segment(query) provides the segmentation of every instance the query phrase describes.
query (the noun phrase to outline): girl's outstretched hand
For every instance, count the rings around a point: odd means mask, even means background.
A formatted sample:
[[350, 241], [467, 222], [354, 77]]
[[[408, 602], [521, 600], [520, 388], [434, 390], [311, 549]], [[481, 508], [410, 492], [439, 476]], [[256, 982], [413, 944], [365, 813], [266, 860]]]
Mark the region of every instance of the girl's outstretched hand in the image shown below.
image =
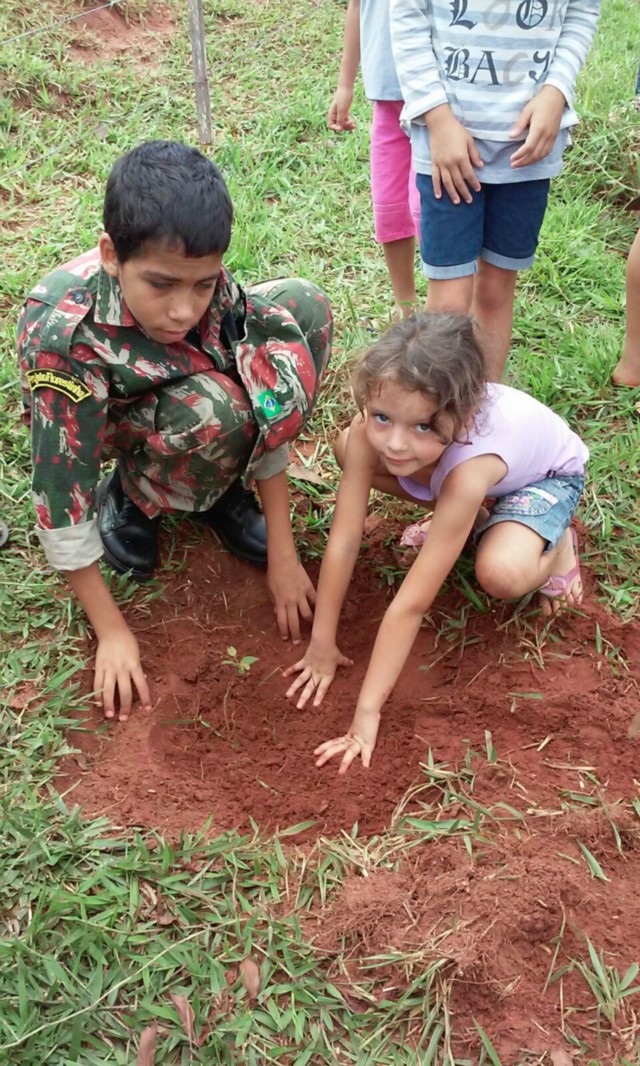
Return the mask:
[[302, 688], [296, 704], [297, 709], [302, 709], [315, 691], [314, 707], [319, 706], [334, 678], [338, 666], [353, 666], [353, 661], [343, 656], [336, 645], [321, 648], [312, 640], [304, 657], [284, 671], [283, 677], [287, 678], [298, 672], [298, 676], [286, 692], [286, 697], [291, 698]]
[[317, 757], [315, 766], [320, 767], [335, 755], [344, 754], [338, 770], [338, 774], [344, 774], [355, 759], [360, 754], [364, 768], [369, 768], [373, 751], [375, 747], [380, 719], [380, 715], [360, 715], [356, 712], [353, 722], [347, 734], [321, 744], [314, 752]]

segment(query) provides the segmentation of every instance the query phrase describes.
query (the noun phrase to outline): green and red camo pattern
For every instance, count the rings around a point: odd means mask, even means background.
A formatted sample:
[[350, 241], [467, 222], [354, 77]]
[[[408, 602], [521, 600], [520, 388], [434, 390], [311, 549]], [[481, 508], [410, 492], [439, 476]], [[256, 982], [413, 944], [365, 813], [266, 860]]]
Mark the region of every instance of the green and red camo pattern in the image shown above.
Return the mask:
[[[20, 314], [17, 342], [25, 418], [32, 432], [33, 492], [38, 524], [42, 529], [60, 529], [88, 521], [93, 515], [101, 462], [118, 457], [127, 492], [150, 517], [161, 511], [199, 511], [208, 508], [239, 475], [248, 483], [263, 453], [295, 438], [309, 415], [331, 350], [332, 318], [327, 297], [313, 284], [295, 278], [263, 283], [245, 291], [223, 270], [207, 313], [185, 340], [167, 347], [142, 333], [125, 304], [117, 281], [102, 270], [97, 248], [49, 274], [32, 290]], [[232, 338], [224, 328], [232, 315]]]

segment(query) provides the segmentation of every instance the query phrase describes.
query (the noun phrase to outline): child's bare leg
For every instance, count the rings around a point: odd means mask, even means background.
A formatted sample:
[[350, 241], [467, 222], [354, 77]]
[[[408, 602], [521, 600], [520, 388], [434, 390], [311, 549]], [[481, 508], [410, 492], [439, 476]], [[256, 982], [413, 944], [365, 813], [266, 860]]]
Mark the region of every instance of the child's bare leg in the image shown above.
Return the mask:
[[503, 269], [480, 259], [475, 277], [471, 312], [476, 322], [478, 339], [484, 351], [489, 381], [501, 381], [511, 344], [514, 299], [517, 271]]
[[397, 309], [402, 317], [408, 317], [415, 313], [417, 301], [415, 281], [415, 240], [412, 236], [382, 244]]
[[640, 230], [634, 241], [628, 257], [626, 272], [626, 332], [625, 341], [621, 357], [613, 372], [612, 379], [615, 384], [636, 387], [640, 386]]
[[428, 291], [425, 309], [430, 312], [451, 312], [469, 314], [471, 310], [474, 288], [474, 275], [468, 275], [463, 277], [446, 279], [430, 279], [428, 283]]
[[[490, 595], [500, 599], [514, 599], [543, 586], [553, 575], [567, 575], [575, 568], [577, 560], [574, 552], [570, 529], [566, 530], [559, 544], [548, 552], [544, 552], [545, 542], [536, 532], [518, 522], [504, 521], [490, 528], [481, 539], [476, 560], [476, 575], [483, 589]], [[582, 602], [583, 591], [579, 573], [568, 583], [563, 595], [554, 600], [541, 596], [540, 601], [543, 613], [548, 616], [554, 613], [562, 606], [575, 606]]]

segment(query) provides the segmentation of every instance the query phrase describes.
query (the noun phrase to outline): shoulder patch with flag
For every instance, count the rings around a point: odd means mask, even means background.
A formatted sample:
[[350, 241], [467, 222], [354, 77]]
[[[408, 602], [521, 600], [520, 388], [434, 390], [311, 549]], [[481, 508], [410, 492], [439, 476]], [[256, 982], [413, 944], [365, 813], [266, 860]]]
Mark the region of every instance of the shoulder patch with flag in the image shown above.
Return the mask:
[[273, 418], [278, 416], [282, 411], [282, 407], [271, 390], [267, 390], [257, 395], [257, 402], [259, 403], [267, 418]]

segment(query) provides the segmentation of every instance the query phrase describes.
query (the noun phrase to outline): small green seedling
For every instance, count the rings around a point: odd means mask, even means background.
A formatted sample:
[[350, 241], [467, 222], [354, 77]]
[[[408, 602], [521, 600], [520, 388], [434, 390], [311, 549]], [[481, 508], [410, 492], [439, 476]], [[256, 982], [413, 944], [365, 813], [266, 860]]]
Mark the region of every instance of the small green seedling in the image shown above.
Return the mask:
[[229, 646], [226, 650], [229, 657], [222, 660], [223, 664], [234, 666], [241, 677], [245, 677], [249, 672], [253, 664], [258, 661], [258, 657], [247, 655], [239, 659], [237, 649], [233, 646]]

